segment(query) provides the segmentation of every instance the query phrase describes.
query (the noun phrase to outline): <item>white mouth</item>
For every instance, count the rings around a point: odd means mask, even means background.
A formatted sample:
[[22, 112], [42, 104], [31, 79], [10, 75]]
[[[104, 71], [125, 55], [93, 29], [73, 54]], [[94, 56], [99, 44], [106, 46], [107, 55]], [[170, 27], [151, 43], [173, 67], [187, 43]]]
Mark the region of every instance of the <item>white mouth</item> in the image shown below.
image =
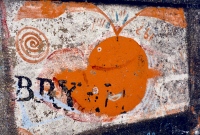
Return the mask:
[[122, 97], [123, 93], [124, 92], [120, 92], [120, 93], [113, 95], [110, 94], [108, 95], [108, 99], [112, 101], [116, 101], [120, 99]]

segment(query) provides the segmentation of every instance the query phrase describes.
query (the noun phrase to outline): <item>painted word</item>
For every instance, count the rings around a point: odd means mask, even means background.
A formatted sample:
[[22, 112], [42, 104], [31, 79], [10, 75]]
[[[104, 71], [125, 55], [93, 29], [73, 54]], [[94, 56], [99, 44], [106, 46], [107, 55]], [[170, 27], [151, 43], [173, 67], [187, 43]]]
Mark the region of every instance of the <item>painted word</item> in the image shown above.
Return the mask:
[[[21, 93], [22, 88], [28, 89], [27, 90], [29, 94], [28, 97], [20, 98], [22, 97], [18, 98], [17, 102], [18, 101], [28, 101], [34, 98], [34, 93], [32, 89], [31, 88], [32, 84], [31, 80], [27, 77], [23, 76], [16, 76], [14, 77], [18, 78], [18, 84], [17, 82], [18, 89], [16, 93], [17, 96], [19, 96], [20, 91]], [[71, 93], [75, 90], [77, 86], [81, 86], [79, 85], [81, 84], [74, 82], [71, 83], [72, 87], [69, 89], [67, 88], [65, 84], [68, 82], [65, 80], [58, 80], [58, 84], [62, 89], [65, 93], [67, 97], [67, 104], [69, 107], [73, 107], [73, 101], [71, 95]], [[40, 81], [40, 92], [39, 90], [40, 95], [44, 95], [44, 85], [45, 83], [49, 83], [50, 86], [47, 94], [49, 96], [50, 100], [53, 100], [54, 102], [54, 97], [52, 93], [53, 93], [54, 87], [55, 89], [54, 82], [50, 79], [45, 78], [41, 78], [37, 77], [39, 78], [35, 78]], [[26, 79], [27, 85], [22, 85], [22, 81]], [[58, 109], [60, 109], [57, 105], [53, 103], [53, 106]]]

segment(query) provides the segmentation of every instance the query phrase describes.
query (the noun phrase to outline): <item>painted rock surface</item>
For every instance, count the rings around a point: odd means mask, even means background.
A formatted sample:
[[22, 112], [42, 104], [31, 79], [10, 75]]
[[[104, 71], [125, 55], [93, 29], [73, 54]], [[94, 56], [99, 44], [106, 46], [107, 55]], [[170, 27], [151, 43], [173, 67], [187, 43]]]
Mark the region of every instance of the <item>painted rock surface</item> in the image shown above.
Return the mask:
[[108, 127], [106, 125], [127, 124], [149, 120], [177, 113], [184, 112], [189, 106], [190, 101], [188, 80], [189, 74], [187, 36], [186, 37], [187, 25], [184, 9], [172, 7], [156, 7], [119, 4], [98, 4], [83, 2], [32, 1], [11, 1], [3, 0], [0, 4], [1, 5], [2, 17], [3, 47], [5, 56], [8, 67], [8, 78], [11, 74], [10, 82], [5, 82], [8, 84], [7, 89], [11, 90], [13, 95], [12, 100], [14, 113], [14, 117], [19, 133], [42, 134], [77, 134], [89, 130], [94, 130], [99, 127]]

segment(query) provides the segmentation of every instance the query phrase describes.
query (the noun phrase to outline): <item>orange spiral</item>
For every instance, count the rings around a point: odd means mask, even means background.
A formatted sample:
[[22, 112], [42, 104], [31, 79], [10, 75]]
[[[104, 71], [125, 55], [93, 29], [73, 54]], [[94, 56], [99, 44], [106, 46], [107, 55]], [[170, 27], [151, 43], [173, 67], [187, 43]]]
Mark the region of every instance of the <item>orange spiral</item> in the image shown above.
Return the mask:
[[32, 27], [25, 27], [18, 31], [16, 38], [16, 49], [21, 58], [27, 62], [32, 63], [37, 63], [41, 61], [46, 58], [49, 52], [49, 44], [48, 40], [44, 34], [45, 33], [43, 33], [37, 29]]

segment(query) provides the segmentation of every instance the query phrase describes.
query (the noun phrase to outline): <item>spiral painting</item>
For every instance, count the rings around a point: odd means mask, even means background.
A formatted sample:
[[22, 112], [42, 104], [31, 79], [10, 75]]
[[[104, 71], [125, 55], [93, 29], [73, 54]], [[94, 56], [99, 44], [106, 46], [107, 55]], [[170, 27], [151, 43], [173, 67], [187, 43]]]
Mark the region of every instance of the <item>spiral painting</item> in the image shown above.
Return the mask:
[[49, 51], [49, 44], [48, 40], [44, 34], [37, 29], [33, 27], [25, 27], [20, 30], [19, 30], [17, 35], [16, 38], [16, 48], [18, 53], [24, 61], [31, 63], [36, 63], [42, 61], [48, 55]]

